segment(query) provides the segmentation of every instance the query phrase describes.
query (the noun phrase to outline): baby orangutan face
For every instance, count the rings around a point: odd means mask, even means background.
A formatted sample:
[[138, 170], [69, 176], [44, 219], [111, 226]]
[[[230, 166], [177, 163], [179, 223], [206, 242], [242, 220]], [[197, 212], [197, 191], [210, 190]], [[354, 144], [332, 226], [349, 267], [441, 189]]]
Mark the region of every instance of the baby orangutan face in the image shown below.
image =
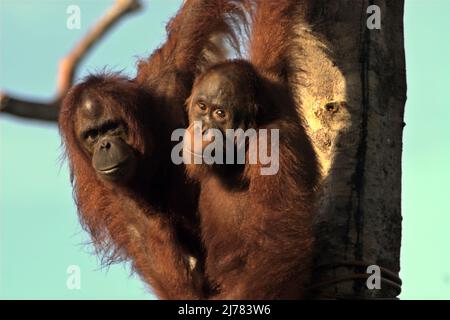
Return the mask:
[[[240, 129], [244, 130], [248, 129], [255, 120], [257, 115], [257, 110], [255, 98], [254, 80], [256, 75], [250, 66], [246, 64], [225, 63], [215, 67], [207, 72], [198, 79], [195, 84], [191, 96], [188, 101], [189, 126], [187, 132], [184, 151], [194, 159], [203, 157], [205, 149], [215, 140], [215, 135], [219, 133], [225, 138], [227, 130], [231, 129], [235, 130]], [[201, 142], [193, 140], [199, 137], [199, 132], [202, 137]], [[222, 150], [225, 152], [225, 143]]]

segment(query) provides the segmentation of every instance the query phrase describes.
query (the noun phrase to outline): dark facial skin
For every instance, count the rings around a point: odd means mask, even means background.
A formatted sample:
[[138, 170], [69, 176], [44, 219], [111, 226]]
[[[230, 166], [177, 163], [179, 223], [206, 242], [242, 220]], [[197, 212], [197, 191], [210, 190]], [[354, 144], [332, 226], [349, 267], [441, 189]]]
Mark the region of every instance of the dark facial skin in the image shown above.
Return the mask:
[[127, 142], [128, 137], [124, 123], [111, 109], [103, 105], [94, 97], [87, 97], [83, 99], [80, 107], [77, 111], [76, 118], [76, 131], [82, 146], [91, 158], [92, 165], [101, 179], [114, 182], [126, 182], [134, 176], [136, 168], [136, 158], [134, 150]]
[[[194, 121], [202, 121], [202, 133], [207, 133], [209, 129], [220, 129], [225, 136], [226, 129], [236, 129], [240, 128], [245, 130], [249, 127], [249, 123], [256, 117], [256, 106], [253, 89], [248, 74], [248, 70], [240, 69], [234, 65], [225, 65], [221, 68], [215, 69], [207, 73], [195, 86], [192, 93], [188, 109], [190, 126], [188, 130], [193, 140], [194, 134], [193, 127]], [[202, 154], [202, 152], [211, 141], [202, 141], [201, 150], [189, 150], [196, 155]], [[191, 146], [194, 145], [192, 140]]]

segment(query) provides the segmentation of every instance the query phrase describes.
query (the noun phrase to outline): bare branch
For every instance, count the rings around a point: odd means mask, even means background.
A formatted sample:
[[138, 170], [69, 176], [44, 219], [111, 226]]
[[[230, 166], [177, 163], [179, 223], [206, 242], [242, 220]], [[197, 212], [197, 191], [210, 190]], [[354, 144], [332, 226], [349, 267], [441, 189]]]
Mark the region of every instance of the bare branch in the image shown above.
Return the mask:
[[58, 74], [57, 91], [56, 96], [51, 102], [43, 102], [31, 101], [12, 96], [0, 91], [0, 112], [6, 113], [26, 118], [50, 121], [57, 121], [60, 102], [73, 83], [75, 73], [81, 61], [92, 48], [95, 44], [99, 42], [107, 32], [125, 16], [129, 13], [136, 12], [141, 8], [141, 4], [140, 0], [116, 0], [114, 4], [77, 45], [72, 49], [70, 53], [61, 60], [59, 64]]
[[140, 4], [138, 0], [116, 0], [115, 4], [106, 13], [98, 22], [87, 34], [84, 39], [82, 39], [68, 55], [61, 60], [59, 67], [58, 92], [61, 95], [65, 93], [71, 87], [76, 69], [80, 62], [95, 43], [105, 35], [107, 31], [111, 29], [113, 25], [117, 23], [122, 17], [129, 13], [140, 9]]
[[59, 109], [59, 101], [52, 102], [48, 103], [24, 100], [8, 96], [0, 92], [0, 112], [6, 113], [25, 118], [40, 120], [51, 121], [57, 121]]

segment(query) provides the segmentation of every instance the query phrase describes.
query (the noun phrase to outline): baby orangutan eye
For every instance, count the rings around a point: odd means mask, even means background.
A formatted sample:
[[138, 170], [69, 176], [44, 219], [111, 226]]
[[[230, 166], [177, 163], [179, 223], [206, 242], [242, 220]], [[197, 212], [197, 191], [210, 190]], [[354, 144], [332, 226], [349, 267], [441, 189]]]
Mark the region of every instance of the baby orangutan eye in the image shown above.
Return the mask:
[[216, 109], [214, 113], [217, 118], [222, 119], [226, 117], [226, 112], [222, 109]]
[[197, 105], [202, 111], [205, 111], [207, 108], [206, 104], [202, 102], [198, 102]]

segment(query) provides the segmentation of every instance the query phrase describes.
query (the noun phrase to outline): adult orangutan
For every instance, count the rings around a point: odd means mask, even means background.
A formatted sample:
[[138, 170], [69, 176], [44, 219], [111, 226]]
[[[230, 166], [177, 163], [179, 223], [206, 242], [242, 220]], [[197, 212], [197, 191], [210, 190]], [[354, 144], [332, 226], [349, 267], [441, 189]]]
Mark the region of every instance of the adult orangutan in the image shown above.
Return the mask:
[[73, 179], [74, 195], [83, 227], [88, 231], [99, 254], [103, 254], [107, 262], [130, 260], [134, 269], [152, 287], [159, 298], [168, 299], [194, 299], [203, 297], [210, 291], [202, 276], [203, 252], [199, 237], [197, 210], [198, 188], [196, 184], [186, 181], [183, 168], [173, 165], [170, 159], [170, 134], [173, 129], [185, 126], [187, 118], [184, 111], [184, 104], [191, 91], [195, 75], [205, 62], [222, 58], [223, 43], [217, 40], [219, 35], [236, 41], [231, 27], [232, 21], [242, 15], [239, 0], [187, 0], [176, 16], [167, 26], [168, 40], [146, 60], [140, 62], [136, 78], [128, 79], [117, 74], [105, 74], [89, 76], [86, 80], [72, 88], [63, 101], [59, 124]]

